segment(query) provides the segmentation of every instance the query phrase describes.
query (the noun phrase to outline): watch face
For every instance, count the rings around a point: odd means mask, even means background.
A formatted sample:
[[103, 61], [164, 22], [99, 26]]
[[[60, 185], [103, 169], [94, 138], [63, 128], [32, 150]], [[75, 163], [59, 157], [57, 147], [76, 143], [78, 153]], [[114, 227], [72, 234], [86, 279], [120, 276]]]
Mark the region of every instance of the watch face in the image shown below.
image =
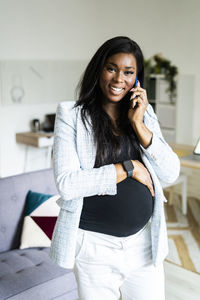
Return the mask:
[[127, 160], [129, 161], [124, 161], [124, 165], [127, 171], [131, 171], [135, 168], [134, 167], [132, 163], [131, 160]]

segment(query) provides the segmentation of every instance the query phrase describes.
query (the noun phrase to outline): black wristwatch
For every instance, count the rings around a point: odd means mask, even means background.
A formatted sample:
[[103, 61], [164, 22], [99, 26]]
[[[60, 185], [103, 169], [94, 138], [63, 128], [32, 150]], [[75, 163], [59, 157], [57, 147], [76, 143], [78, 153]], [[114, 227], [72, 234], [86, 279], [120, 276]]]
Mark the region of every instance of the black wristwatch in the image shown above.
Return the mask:
[[124, 168], [124, 169], [127, 173], [128, 177], [131, 177], [133, 173], [134, 167], [134, 166], [131, 160], [126, 160], [128, 161], [123, 161], [122, 164]]

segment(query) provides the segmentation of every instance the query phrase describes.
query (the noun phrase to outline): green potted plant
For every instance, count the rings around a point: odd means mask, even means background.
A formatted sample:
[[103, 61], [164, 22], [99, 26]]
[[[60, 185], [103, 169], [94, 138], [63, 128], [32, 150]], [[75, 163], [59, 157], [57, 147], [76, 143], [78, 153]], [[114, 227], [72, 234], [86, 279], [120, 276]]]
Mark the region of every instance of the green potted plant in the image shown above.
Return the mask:
[[159, 54], [156, 54], [150, 58], [144, 60], [145, 70], [145, 85], [147, 90], [150, 89], [150, 75], [153, 74], [164, 74], [165, 78], [169, 85], [165, 92], [169, 92], [170, 100], [173, 103], [176, 96], [177, 88], [176, 82], [175, 78], [178, 73], [178, 70], [176, 66], [170, 64], [172, 63], [167, 59], [163, 57], [161, 53], [157, 53]]

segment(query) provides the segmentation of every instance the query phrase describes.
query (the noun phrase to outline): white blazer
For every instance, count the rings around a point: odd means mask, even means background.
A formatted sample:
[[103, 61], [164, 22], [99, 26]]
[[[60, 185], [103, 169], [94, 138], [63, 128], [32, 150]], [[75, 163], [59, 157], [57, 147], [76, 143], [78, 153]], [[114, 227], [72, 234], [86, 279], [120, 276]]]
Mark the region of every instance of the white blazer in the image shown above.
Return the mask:
[[[83, 204], [83, 197], [98, 195], [113, 195], [117, 194], [116, 171], [114, 164], [105, 165], [98, 168], [94, 168], [96, 153], [91, 127], [87, 125], [88, 131], [85, 128], [81, 118], [81, 106], [69, 109], [66, 102], [61, 102], [57, 108], [54, 134], [55, 133], [53, 150], [54, 174], [56, 184], [60, 197], [57, 202], [61, 209], [55, 225], [51, 243], [49, 255], [51, 259], [63, 268], [73, 269], [75, 260], [76, 241], [78, 228]], [[157, 117], [154, 112], [152, 106], [149, 104], [145, 112], [143, 122], [153, 133], [152, 142], [150, 146], [145, 149], [140, 145], [142, 152], [142, 159], [146, 167], [150, 173], [154, 184], [155, 198], [154, 209], [151, 221], [152, 253], [152, 259], [155, 266], [164, 260], [168, 253], [168, 243], [166, 223], [164, 212], [164, 202], [168, 201], [164, 198], [161, 182], [172, 183], [178, 178], [180, 170], [180, 161], [178, 157], [164, 139], [161, 132]], [[88, 115], [88, 120], [91, 125], [91, 120]]]

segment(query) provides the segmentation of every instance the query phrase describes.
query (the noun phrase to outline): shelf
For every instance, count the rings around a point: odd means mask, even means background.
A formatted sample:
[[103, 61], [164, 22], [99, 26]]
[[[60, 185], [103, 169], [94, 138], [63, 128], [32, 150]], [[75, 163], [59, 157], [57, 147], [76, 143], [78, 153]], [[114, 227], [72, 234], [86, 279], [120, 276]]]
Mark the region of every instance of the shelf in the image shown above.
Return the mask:
[[151, 73], [150, 78], [155, 78], [164, 79], [165, 78], [165, 74], [152, 74]]
[[173, 127], [162, 127], [161, 125], [162, 130], [164, 130], [172, 132], [172, 131], [175, 132], [175, 128]]
[[16, 136], [16, 140], [19, 144], [20, 143], [32, 146], [39, 148], [52, 146], [54, 140], [53, 133], [37, 132], [25, 132], [21, 133], [17, 133]]
[[156, 104], [161, 106], [164, 105], [162, 106], [167, 106], [174, 107], [175, 109], [176, 105], [175, 103], [171, 103], [167, 102], [156, 101]]
[[195, 90], [194, 87], [195, 78], [194, 75], [183, 74], [179, 74], [176, 78], [177, 89], [176, 94], [176, 98], [175, 96], [172, 103], [171, 101], [169, 92], [166, 92], [169, 86], [168, 82], [165, 78], [165, 74], [151, 74], [149, 78], [146, 78], [146, 86], [147, 96], [151, 105], [155, 112], [160, 122], [161, 130], [162, 130], [167, 142], [175, 142], [188, 144], [192, 143], [192, 135], [191, 124], [193, 124], [193, 105], [192, 105], [194, 97], [193, 91]]

